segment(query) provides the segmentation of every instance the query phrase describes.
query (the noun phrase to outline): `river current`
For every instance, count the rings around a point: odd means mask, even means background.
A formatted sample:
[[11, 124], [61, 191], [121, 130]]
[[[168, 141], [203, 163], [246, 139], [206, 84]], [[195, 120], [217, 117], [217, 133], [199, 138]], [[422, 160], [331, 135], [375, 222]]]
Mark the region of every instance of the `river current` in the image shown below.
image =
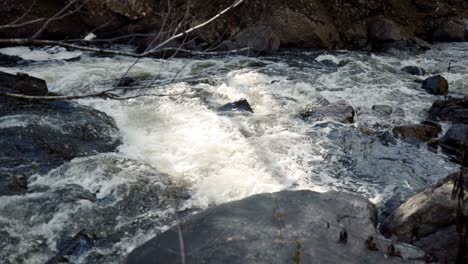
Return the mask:
[[[0, 232], [9, 242], [1, 246], [0, 258], [13, 263], [43, 263], [58, 252], [57, 245], [81, 229], [102, 227], [106, 241], [76, 256], [76, 263], [99, 263], [119, 261], [132, 249], [172, 225], [174, 211], [194, 213], [199, 210], [259, 193], [303, 189], [318, 191], [338, 190], [361, 194], [381, 207], [397, 194], [405, 197], [433, 184], [458, 168], [444, 154], [432, 152], [423, 144], [401, 141], [387, 142], [380, 137], [397, 125], [419, 123], [427, 118], [427, 110], [437, 97], [426, 93], [415, 80], [441, 73], [449, 81], [451, 94], [457, 96], [468, 93], [468, 43], [435, 44], [433, 49], [421, 55], [410, 55], [398, 52], [383, 54], [343, 51], [334, 52], [286, 50], [274, 55], [261, 57], [227, 56], [205, 58], [141, 59], [127, 75], [145, 83], [175, 80], [171, 84], [143, 90], [127, 91], [124, 96], [142, 95], [129, 100], [82, 99], [77, 102], [104, 112], [116, 120], [123, 142], [118, 152], [76, 159], [44, 175], [35, 175], [28, 181], [33, 191], [21, 196], [9, 196], [0, 198]], [[60, 48], [34, 49], [24, 47], [1, 49], [1, 53], [16, 55], [33, 62], [17, 68], [0, 67], [0, 71], [15, 73], [20, 71], [46, 80], [51, 91], [63, 94], [83, 94], [109, 89], [135, 60], [127, 57], [99, 57], [79, 52], [70, 52]], [[317, 122], [302, 120], [300, 111], [324, 101], [346, 100], [356, 110], [356, 123], [343, 124], [326, 120]], [[184, 200], [176, 206], [152, 207], [148, 194], [175, 186], [183, 191]], [[255, 113], [217, 111], [223, 104], [246, 98]], [[96, 200], [83, 198], [70, 202], [63, 198], [75, 187], [96, 195]], [[413, 76], [399, 69], [410, 65], [422, 66], [427, 72], [426, 76]], [[375, 105], [389, 105], [394, 112], [388, 116], [371, 109]], [[120, 193], [121, 186], [133, 186], [132, 192]], [[145, 208], [137, 213], [128, 213], [132, 207]], [[136, 218], [144, 224], [129, 228]], [[126, 207], [126, 199], [135, 204]]]

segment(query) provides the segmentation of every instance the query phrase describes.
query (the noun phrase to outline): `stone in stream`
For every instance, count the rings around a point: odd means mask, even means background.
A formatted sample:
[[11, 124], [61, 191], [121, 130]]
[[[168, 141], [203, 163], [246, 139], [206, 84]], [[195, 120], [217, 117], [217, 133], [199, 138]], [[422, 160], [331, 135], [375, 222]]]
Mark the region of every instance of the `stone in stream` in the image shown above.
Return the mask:
[[406, 66], [401, 69], [401, 71], [402, 71], [412, 75], [416, 75], [418, 76], [425, 75], [426, 73], [426, 72], [423, 68], [416, 66]]
[[435, 120], [447, 121], [455, 123], [461, 123], [468, 124], [468, 95], [463, 98], [449, 98], [446, 100], [436, 100], [431, 107], [429, 111], [429, 117]]
[[372, 105], [372, 110], [380, 114], [380, 115], [389, 116], [393, 113], [393, 109], [392, 106], [386, 105], [374, 105], [373, 107]]
[[219, 108], [218, 107], [218, 111], [245, 111], [253, 113], [253, 110], [250, 105], [246, 99], [240, 99], [240, 100], [230, 103], [224, 105]]
[[[457, 255], [458, 235], [456, 231], [456, 220], [457, 200], [451, 198], [452, 191], [454, 187], [454, 179], [459, 176], [459, 173], [454, 173], [443, 180], [438, 184], [423, 191], [415, 195], [397, 209], [385, 222], [382, 229], [385, 235], [390, 236], [396, 236], [401, 242], [410, 243], [425, 250], [429, 253], [435, 255], [440, 263], [455, 263], [455, 259]], [[468, 174], [464, 173], [464, 180], [465, 185], [468, 183]], [[468, 204], [465, 203], [465, 216], [468, 212]], [[468, 186], [464, 186], [466, 191]]]
[[442, 131], [441, 127], [437, 124], [432, 122], [424, 122], [421, 124], [414, 124], [398, 126], [392, 130], [395, 137], [400, 138], [406, 140], [419, 140], [425, 142], [429, 141], [432, 139], [437, 138], [438, 134]]
[[[132, 264], [161, 263], [182, 263], [179, 236], [183, 237], [185, 259], [185, 263], [228, 263], [232, 264], [257, 263], [294, 263], [294, 259], [301, 259], [301, 263], [421, 263], [425, 253], [412, 246], [401, 244], [394, 244], [396, 257], [392, 257], [389, 252], [392, 242], [383, 238], [376, 229], [376, 209], [374, 205], [361, 196], [340, 192], [319, 193], [308, 191], [284, 191], [277, 193], [258, 194], [241, 200], [220, 205], [202, 212], [180, 225], [181, 234], [176, 226], [133, 250], [123, 263]], [[373, 241], [373, 248], [369, 248], [369, 241]]]
[[300, 114], [305, 120], [318, 121], [326, 120], [330, 120], [343, 123], [353, 123], [354, 121], [355, 111], [353, 107], [343, 100], [341, 100], [334, 103], [330, 103], [326, 102], [324, 106], [314, 107], [307, 109]]
[[[56, 101], [38, 101], [22, 100], [0, 96], [0, 165], [0, 195], [12, 195], [25, 192], [28, 188], [24, 184], [29, 176], [36, 173], [44, 173], [57, 166], [76, 157], [94, 155], [98, 153], [115, 151], [120, 142], [119, 132], [113, 119], [101, 112], [76, 103]], [[18, 76], [0, 73], [0, 80], [7, 83], [7, 92], [22, 93], [33, 95], [42, 95], [47, 94], [47, 87], [45, 81], [25, 75]]]
[[422, 88], [426, 91], [431, 94], [438, 95], [446, 95], [448, 92], [449, 86], [448, 82], [445, 78], [440, 75], [436, 75], [428, 78], [423, 81]]

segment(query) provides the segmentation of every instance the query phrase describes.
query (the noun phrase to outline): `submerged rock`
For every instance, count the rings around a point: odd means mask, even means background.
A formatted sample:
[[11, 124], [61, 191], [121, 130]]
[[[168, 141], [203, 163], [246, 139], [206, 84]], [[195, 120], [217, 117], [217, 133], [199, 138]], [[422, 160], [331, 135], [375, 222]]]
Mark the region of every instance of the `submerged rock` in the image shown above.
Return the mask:
[[422, 88], [428, 92], [428, 93], [436, 95], [446, 95], [448, 92], [449, 85], [447, 80], [443, 77], [441, 75], [438, 75], [427, 78], [423, 83]]
[[450, 98], [446, 100], [436, 100], [431, 107], [429, 113], [430, 118], [437, 120], [453, 122], [454, 123], [461, 123], [468, 124], [468, 95], [463, 98]]
[[424, 123], [422, 124], [412, 124], [408, 125], [398, 126], [393, 129], [393, 134], [398, 138], [409, 140], [418, 140], [426, 142], [432, 139], [437, 138], [438, 135], [442, 130], [440, 126], [436, 124], [428, 123]]
[[246, 99], [243, 99], [230, 103], [224, 105], [219, 108], [218, 107], [218, 111], [245, 111], [253, 113], [253, 110], [250, 105]]
[[[417, 194], [411, 198], [394, 212], [383, 225], [383, 231], [385, 235], [391, 236], [395, 236], [402, 242], [410, 243], [423, 249], [429, 253], [436, 256], [440, 263], [455, 263], [455, 259], [457, 255], [458, 235], [456, 231], [457, 199], [450, 199], [454, 185], [453, 178], [458, 177], [459, 173], [455, 173], [448, 177], [436, 186], [427, 189]], [[468, 183], [468, 174], [465, 173], [463, 182]], [[468, 212], [468, 205], [465, 204], [464, 210], [466, 215]]]
[[346, 193], [330, 192], [322, 194], [309, 191], [284, 191], [277, 193], [255, 195], [242, 200], [221, 205], [207, 210], [196, 215], [191, 219], [180, 225], [180, 234], [177, 226], [145, 243], [131, 252], [125, 262], [129, 264], [160, 263], [181, 263], [179, 234], [184, 239], [185, 263], [295, 263], [331, 263], [416, 263], [425, 256], [423, 252], [411, 246], [400, 244], [394, 244], [395, 251], [388, 250], [392, 243], [381, 236], [376, 229], [376, 208], [363, 197]]
[[331, 120], [338, 122], [345, 123], [353, 123], [354, 121], [355, 111], [353, 107], [343, 100], [334, 103], [330, 103], [326, 102], [324, 107], [314, 107], [306, 110], [301, 113], [301, 116], [305, 119], [314, 121]]
[[426, 72], [423, 68], [416, 66], [406, 66], [401, 69], [401, 71], [408, 73], [412, 75], [416, 75], [418, 76], [425, 75], [426, 73]]

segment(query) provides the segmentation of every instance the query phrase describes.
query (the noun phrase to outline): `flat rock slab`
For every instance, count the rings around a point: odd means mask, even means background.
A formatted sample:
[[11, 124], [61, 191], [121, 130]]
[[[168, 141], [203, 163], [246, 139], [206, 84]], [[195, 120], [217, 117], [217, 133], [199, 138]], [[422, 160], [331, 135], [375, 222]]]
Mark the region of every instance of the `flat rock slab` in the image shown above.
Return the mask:
[[182, 234], [186, 263], [311, 263], [418, 263], [417, 259], [424, 257], [423, 252], [409, 245], [394, 245], [401, 257], [391, 257], [387, 250], [391, 242], [381, 237], [375, 227], [376, 217], [376, 208], [363, 197], [339, 192], [329, 192], [324, 194], [308, 191], [284, 191], [278, 193], [257, 195], [209, 209], [199, 214], [180, 226], [182, 232], [178, 232], [177, 226], [158, 236], [132, 251], [124, 262], [130, 264], [161, 263], [182, 263], [179, 235]]

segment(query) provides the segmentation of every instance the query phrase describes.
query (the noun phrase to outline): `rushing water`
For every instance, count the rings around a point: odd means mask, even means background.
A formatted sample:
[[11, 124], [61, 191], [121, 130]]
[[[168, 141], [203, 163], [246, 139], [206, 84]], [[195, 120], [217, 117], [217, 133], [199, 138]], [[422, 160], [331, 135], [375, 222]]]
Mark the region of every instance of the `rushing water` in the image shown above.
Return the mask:
[[[386, 144], [377, 136], [397, 125], [420, 122], [426, 118], [427, 110], [437, 97], [426, 94], [414, 80], [419, 78], [400, 71], [403, 66], [416, 65], [425, 68], [429, 75], [439, 73], [448, 79], [454, 95], [468, 92], [468, 87], [464, 82], [468, 77], [468, 43], [438, 44], [429, 52], [416, 56], [401, 54], [388, 55], [341, 51], [331, 53], [295, 51], [284, 51], [276, 55], [257, 58], [238, 56], [229, 56], [204, 59], [141, 59], [128, 75], [145, 82], [193, 78], [197, 79], [144, 90], [126, 92], [125, 96], [146, 95], [128, 100], [83, 99], [78, 102], [105, 112], [116, 120], [124, 143], [116, 153], [76, 159], [44, 175], [35, 175], [30, 180], [31, 191], [23, 196], [2, 197], [0, 201], [0, 232], [9, 238], [0, 255], [4, 259], [13, 263], [42, 263], [54, 255], [62, 238], [72, 236], [82, 228], [104, 229], [102, 236], [112, 237], [72, 261], [79, 262], [102, 262], [117, 261], [133, 248], [172, 224], [174, 205], [152, 206], [151, 194], [173, 187], [177, 193], [187, 190], [182, 203], [176, 207], [180, 212], [204, 208], [259, 193], [291, 189], [308, 189], [317, 191], [342, 190], [361, 194], [380, 205], [397, 193], [407, 195], [432, 184], [457, 168], [443, 154], [430, 152], [424, 145], [399, 141]], [[15, 48], [0, 51], [38, 61], [19, 68], [0, 68], [7, 72], [21, 71], [46, 80], [51, 91], [66, 94], [83, 94], [110, 88], [132, 63], [133, 59], [121, 57], [105, 58], [54, 48], [46, 51]], [[331, 102], [344, 99], [356, 109], [356, 122], [352, 125], [323, 121], [313, 123], [300, 118], [299, 113], [309, 106], [319, 103], [325, 99]], [[216, 111], [219, 106], [243, 98], [248, 99], [255, 113]], [[388, 117], [372, 110], [372, 105], [390, 105], [395, 112]], [[128, 201], [145, 210], [128, 210]], [[95, 198], [83, 198], [83, 193], [98, 194]], [[135, 219], [143, 223], [134, 228]], [[452, 71], [446, 72], [450, 62]]]

